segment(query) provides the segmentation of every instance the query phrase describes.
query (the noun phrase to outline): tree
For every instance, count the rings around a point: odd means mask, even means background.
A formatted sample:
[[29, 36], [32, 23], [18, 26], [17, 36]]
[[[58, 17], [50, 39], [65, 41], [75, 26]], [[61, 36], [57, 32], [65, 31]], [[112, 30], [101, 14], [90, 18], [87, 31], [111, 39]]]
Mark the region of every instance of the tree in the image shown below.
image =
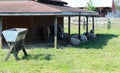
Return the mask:
[[96, 8], [93, 6], [93, 4], [92, 0], [88, 0], [90, 1], [88, 2], [86, 7], [85, 8], [85, 9], [93, 11], [95, 11]]
[[115, 3], [117, 10], [120, 10], [120, 0], [115, 0]]

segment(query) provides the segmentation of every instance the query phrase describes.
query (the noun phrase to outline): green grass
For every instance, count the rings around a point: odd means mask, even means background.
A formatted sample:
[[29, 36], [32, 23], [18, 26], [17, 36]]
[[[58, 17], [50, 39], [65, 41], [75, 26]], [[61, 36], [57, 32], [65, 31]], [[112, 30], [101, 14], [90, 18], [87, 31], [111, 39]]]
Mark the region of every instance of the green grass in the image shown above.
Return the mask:
[[[120, 73], [120, 29], [110, 29], [112, 30], [101, 29], [97, 30], [97, 28], [95, 32], [97, 34], [97, 38], [89, 41], [80, 45], [80, 46], [75, 47], [73, 46], [62, 48], [57, 49], [51, 48], [48, 49], [44, 48], [39, 48], [27, 49], [28, 56], [27, 57], [23, 57], [23, 54], [21, 50], [19, 54], [20, 59], [19, 61], [15, 61], [14, 57], [11, 53], [11, 55], [8, 61], [4, 61], [4, 59], [8, 50], [6, 50], [0, 49], [0, 73]], [[76, 31], [72, 31], [73, 34]]]

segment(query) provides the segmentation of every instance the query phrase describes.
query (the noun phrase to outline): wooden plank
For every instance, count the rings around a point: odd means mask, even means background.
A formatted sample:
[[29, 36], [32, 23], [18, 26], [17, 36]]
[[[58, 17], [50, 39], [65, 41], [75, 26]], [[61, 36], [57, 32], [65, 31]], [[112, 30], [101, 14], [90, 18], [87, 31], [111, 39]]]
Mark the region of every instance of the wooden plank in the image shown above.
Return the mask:
[[57, 15], [54, 19], [54, 48], [58, 49], [57, 48], [58, 46], [57, 43]]
[[88, 16], [86, 16], [86, 32], [88, 35]]
[[80, 25], [81, 20], [81, 16], [79, 14], [78, 25], [78, 36], [80, 40], [80, 33], [81, 23]]
[[14, 47], [14, 45], [11, 45], [7, 54], [5, 60], [8, 60], [12, 51]]
[[13, 54], [16, 60], [19, 60], [18, 56], [18, 52], [16, 47], [15, 49], [14, 47]]
[[22, 49], [25, 56], [27, 56], [27, 53], [24, 47], [22, 48], [24, 49]]
[[72, 17], [68, 16], [68, 31], [69, 43], [70, 41], [70, 28], [71, 22], [71, 18]]
[[94, 34], [94, 15], [92, 18], [92, 28]]

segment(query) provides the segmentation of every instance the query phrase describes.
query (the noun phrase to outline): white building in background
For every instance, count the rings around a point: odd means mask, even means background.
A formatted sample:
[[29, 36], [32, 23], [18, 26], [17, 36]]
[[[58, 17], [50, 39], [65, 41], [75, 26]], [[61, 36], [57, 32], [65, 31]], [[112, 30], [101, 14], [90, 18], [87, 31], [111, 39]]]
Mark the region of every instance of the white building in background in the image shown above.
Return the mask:
[[[62, 0], [65, 1], [68, 3], [68, 6], [77, 7], [85, 7], [89, 1], [90, 0]], [[97, 7], [112, 7], [112, 0], [92, 0], [94, 6]]]
[[[112, 17], [119, 16], [117, 15], [118, 13], [117, 11], [116, 14], [112, 12], [113, 4], [114, 0], [90, 0], [92, 1], [94, 6], [96, 7], [96, 11], [101, 15], [99, 16], [106, 17], [104, 16]], [[85, 8], [86, 7], [88, 2], [90, 1], [88, 0], [62, 0], [68, 3], [67, 7], [68, 6], [77, 7], [81, 8]], [[114, 5], [115, 7], [115, 4]]]

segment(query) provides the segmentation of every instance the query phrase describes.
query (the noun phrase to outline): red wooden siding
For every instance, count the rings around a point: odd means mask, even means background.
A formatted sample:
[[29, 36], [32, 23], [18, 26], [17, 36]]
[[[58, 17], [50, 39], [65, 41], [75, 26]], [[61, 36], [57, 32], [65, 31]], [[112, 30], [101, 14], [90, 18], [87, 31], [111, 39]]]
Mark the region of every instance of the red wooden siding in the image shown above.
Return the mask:
[[[39, 30], [42, 29], [44, 29], [46, 27], [50, 27], [54, 25], [54, 16], [8, 16], [6, 17], [2, 17], [2, 28], [3, 30], [11, 28], [28, 28], [28, 32], [26, 38], [26, 42], [29, 43], [36, 43], [40, 42], [40, 39], [42, 39], [40, 34], [43, 32]], [[58, 24], [62, 26], [63, 26], [63, 17], [58, 17]]]

